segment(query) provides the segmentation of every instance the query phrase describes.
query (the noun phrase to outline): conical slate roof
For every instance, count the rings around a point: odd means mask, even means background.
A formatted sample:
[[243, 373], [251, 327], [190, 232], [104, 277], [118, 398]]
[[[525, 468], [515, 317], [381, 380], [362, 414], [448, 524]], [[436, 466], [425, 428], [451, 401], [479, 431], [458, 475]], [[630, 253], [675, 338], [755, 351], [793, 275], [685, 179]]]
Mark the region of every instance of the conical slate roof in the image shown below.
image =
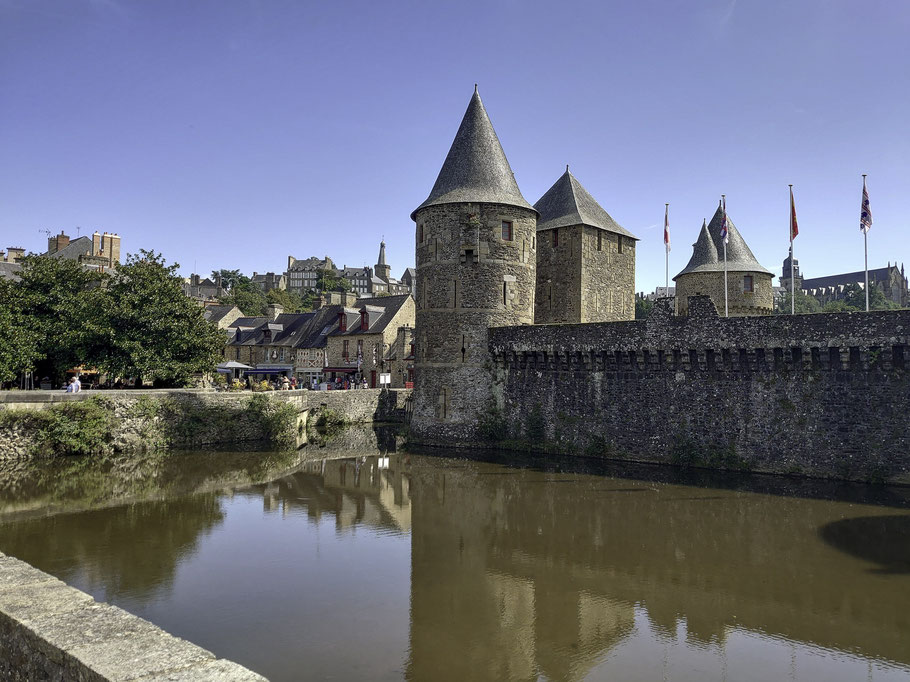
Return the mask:
[[[712, 272], [724, 270], [724, 247], [720, 234], [723, 217], [723, 209], [719, 206], [709, 224], [703, 226], [697, 242], [693, 246], [693, 254], [688, 264], [673, 280], [681, 275], [693, 272]], [[726, 267], [729, 272], [757, 272], [773, 274], [760, 265], [737, 229], [727, 214], [728, 242], [726, 246]]]
[[491, 123], [476, 88], [472, 98], [434, 186], [429, 196], [411, 215], [412, 220], [421, 208], [434, 205], [468, 202], [477, 203], [496, 203], [527, 208], [532, 208], [522, 195], [515, 180], [514, 175]]
[[533, 207], [540, 213], [537, 226], [537, 231], [582, 224], [637, 239], [632, 234], [615, 222], [593, 197], [569, 171], [567, 166], [566, 171]]

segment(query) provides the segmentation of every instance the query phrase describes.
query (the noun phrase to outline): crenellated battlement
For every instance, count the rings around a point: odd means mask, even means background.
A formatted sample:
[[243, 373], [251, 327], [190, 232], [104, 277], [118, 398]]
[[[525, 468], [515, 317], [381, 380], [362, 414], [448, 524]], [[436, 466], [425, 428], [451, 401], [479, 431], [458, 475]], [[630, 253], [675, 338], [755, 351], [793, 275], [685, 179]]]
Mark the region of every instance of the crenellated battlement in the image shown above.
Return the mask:
[[[910, 481], [910, 423], [905, 414], [910, 391], [910, 374], [905, 371], [910, 354], [910, 311], [720, 318], [708, 297], [689, 298], [688, 316], [676, 317], [663, 300], [646, 321], [490, 328], [489, 347], [493, 368], [493, 413], [503, 415], [510, 439], [530, 447], [639, 460], [876, 480]], [[542, 442], [527, 442], [530, 435], [545, 433]]]

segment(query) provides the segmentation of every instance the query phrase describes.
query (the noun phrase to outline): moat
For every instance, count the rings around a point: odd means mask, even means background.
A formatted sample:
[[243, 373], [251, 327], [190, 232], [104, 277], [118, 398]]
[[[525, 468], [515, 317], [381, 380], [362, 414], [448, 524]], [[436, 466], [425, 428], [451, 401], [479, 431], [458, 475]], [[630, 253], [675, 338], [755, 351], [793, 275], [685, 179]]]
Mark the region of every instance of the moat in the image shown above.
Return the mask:
[[186, 453], [118, 458], [102, 462], [67, 459], [6, 471], [0, 484], [0, 550], [275, 681], [307, 679], [372, 680], [582, 680], [907, 680], [910, 676], [910, 488], [872, 487], [771, 477], [694, 474], [684, 480], [675, 468], [535, 460], [520, 468], [496, 463], [496, 452], [474, 459], [399, 452], [394, 437], [364, 433], [342, 436], [338, 448], [305, 447], [300, 453]]

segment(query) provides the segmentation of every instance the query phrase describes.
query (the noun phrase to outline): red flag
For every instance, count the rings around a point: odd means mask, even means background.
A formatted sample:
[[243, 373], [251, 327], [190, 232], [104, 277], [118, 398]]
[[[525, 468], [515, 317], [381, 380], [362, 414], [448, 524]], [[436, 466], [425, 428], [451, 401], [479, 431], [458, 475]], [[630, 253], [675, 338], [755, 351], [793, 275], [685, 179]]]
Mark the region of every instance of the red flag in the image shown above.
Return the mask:
[[797, 219], [793, 194], [792, 185], [790, 188], [791, 209], [790, 214], [790, 239], [792, 242], [799, 233]]
[[668, 253], [671, 249], [670, 240], [670, 236], [668, 220], [668, 204], [665, 208], [665, 218], [664, 241], [666, 250]]

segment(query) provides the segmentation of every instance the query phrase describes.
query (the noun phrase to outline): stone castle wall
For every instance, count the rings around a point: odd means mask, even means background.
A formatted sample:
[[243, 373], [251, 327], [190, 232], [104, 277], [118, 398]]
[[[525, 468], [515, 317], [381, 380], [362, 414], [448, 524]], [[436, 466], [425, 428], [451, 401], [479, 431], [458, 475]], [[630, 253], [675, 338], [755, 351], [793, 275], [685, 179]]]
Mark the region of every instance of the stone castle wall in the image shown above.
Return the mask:
[[674, 317], [666, 303], [657, 307], [649, 320], [619, 323], [498, 328], [490, 330], [490, 350], [493, 357], [492, 393], [509, 440], [541, 449], [614, 458], [855, 479], [910, 482], [910, 422], [905, 415], [910, 386], [906, 365], [910, 358], [910, 311], [759, 317], [719, 318], [709, 299], [691, 299], [688, 317]]
[[[533, 323], [536, 259], [535, 248], [536, 212], [530, 209], [496, 204], [461, 203], [426, 207], [415, 214], [417, 235], [416, 358], [415, 363], [414, 410], [411, 425], [412, 438], [425, 442], [445, 442], [452, 438], [466, 438], [474, 429], [479, 408], [487, 401], [489, 379], [488, 328], [499, 326]], [[501, 221], [512, 221], [512, 240], [502, 240]]]
[[[758, 315], [768, 315], [772, 313], [773, 299], [772, 276], [767, 273], [735, 271], [729, 271], [727, 292], [729, 312], [730, 316]], [[694, 272], [676, 277], [677, 314], [687, 315], [687, 302], [690, 296], [709, 296], [722, 316], [724, 309], [724, 272]], [[753, 292], [745, 291], [744, 280], [745, 275], [753, 276]]]
[[[537, 235], [537, 290], [535, 302], [535, 324], [617, 321], [634, 319], [635, 240], [589, 226], [577, 225], [540, 231]], [[553, 248], [553, 233], [559, 230], [558, 247]]]

